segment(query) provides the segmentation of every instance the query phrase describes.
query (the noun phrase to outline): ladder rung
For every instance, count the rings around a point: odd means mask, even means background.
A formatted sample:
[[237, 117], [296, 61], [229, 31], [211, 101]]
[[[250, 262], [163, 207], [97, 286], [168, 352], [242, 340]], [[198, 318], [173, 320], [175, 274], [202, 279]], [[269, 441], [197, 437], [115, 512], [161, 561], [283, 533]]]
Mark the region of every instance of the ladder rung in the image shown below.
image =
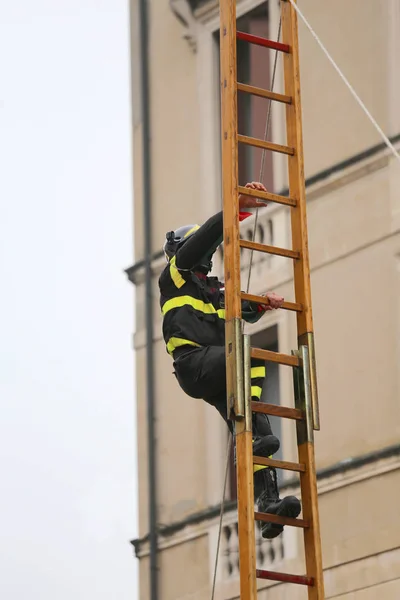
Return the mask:
[[[242, 300], [247, 300], [259, 304], [268, 304], [267, 298], [262, 296], [255, 295], [242, 292], [241, 295]], [[284, 309], [297, 312], [302, 312], [302, 305], [298, 303], [287, 302], [285, 301], [280, 308]]]
[[257, 96], [288, 104], [292, 104], [292, 97], [287, 95], [275, 93], [275, 92], [254, 86], [237, 82], [237, 90], [243, 92], [251, 94]]
[[240, 194], [244, 194], [249, 196], [253, 196], [260, 199], [273, 202], [280, 204], [292, 206], [297, 206], [297, 203], [295, 199], [267, 192], [263, 192], [249, 188], [246, 188], [242, 186], [238, 186], [238, 191]]
[[298, 357], [294, 355], [288, 355], [263, 349], [257, 348], [251, 348], [251, 356], [254, 358], [259, 358], [266, 361], [273, 362], [289, 366], [299, 366], [300, 362]]
[[239, 134], [237, 135], [238, 142], [272, 151], [289, 155], [294, 155], [294, 148], [283, 145], [277, 144], [256, 138]]
[[300, 259], [300, 253], [296, 251], [291, 250], [272, 246], [245, 240], [241, 239], [239, 243], [241, 247], [257, 251], [290, 258], [296, 259]]
[[305, 529], [310, 527], [309, 521], [301, 519], [289, 517], [284, 517], [276, 515], [271, 513], [267, 513], [255, 512], [253, 517], [258, 521], [269, 522], [278, 524], [286, 526], [291, 526]]
[[237, 38], [243, 41], [246, 41], [253, 44], [277, 50], [286, 53], [290, 53], [290, 46], [282, 43], [271, 40], [258, 36], [239, 31], [237, 31]]
[[292, 583], [303, 585], [312, 586], [314, 585], [314, 578], [305, 576], [295, 575], [283, 573], [257, 569], [256, 572], [256, 576], [257, 578], [283, 582]]
[[253, 412], [258, 412], [264, 414], [297, 420], [303, 420], [304, 416], [301, 410], [283, 406], [265, 403], [264, 402], [252, 401], [251, 407]]
[[298, 472], [305, 472], [305, 464], [277, 460], [265, 457], [253, 456], [253, 464], [267, 466], [277, 468]]

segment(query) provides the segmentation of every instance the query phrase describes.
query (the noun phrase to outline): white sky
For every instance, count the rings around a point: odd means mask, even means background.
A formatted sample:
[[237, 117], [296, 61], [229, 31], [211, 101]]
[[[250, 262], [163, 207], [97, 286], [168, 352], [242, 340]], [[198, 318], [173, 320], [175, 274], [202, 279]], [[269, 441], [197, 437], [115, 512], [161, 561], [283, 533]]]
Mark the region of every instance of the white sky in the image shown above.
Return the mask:
[[128, 15], [128, 0], [0, 0], [0, 340], [1, 411], [0, 416], [0, 597], [5, 600], [137, 600], [136, 563], [128, 540], [136, 535], [136, 479], [132, 334], [133, 328], [133, 290], [122, 270], [132, 263], [132, 211]]

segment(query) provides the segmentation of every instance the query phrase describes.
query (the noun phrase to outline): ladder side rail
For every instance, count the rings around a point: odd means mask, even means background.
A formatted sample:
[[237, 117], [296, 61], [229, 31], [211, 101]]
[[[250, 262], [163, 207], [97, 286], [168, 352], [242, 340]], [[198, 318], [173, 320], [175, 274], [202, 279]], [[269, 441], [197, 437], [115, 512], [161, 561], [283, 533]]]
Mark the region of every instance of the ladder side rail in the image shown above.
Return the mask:
[[[225, 328], [227, 386], [227, 404], [228, 418], [234, 416], [237, 465], [238, 534], [239, 540], [240, 597], [247, 600], [257, 600], [255, 540], [251, 412], [249, 393], [250, 382], [245, 387], [242, 374], [250, 372], [250, 364], [243, 370], [243, 362], [241, 322], [240, 247], [238, 187], [238, 146], [237, 113], [236, 22], [236, 0], [220, 0], [220, 49], [221, 71], [222, 175], [224, 230], [225, 316], [226, 321]], [[246, 351], [246, 363], [250, 361], [249, 347]], [[245, 407], [244, 398], [245, 394], [247, 402]]]
[[297, 313], [297, 329], [301, 363], [301, 368], [294, 368], [294, 374], [297, 379], [296, 394], [296, 408], [301, 409], [306, 415], [305, 421], [297, 421], [297, 438], [299, 463], [305, 464], [306, 470], [300, 476], [303, 518], [310, 522], [311, 526], [304, 530], [304, 541], [307, 575], [313, 578], [315, 584], [308, 588], [308, 600], [324, 600], [324, 589], [315, 460], [313, 430], [314, 425], [319, 428], [314, 350], [313, 326], [307, 229], [301, 105], [298, 31], [297, 14], [290, 2], [281, 0], [282, 38], [291, 48], [291, 53], [283, 55], [285, 90], [285, 94], [292, 96], [292, 103], [286, 106], [287, 144], [295, 148], [295, 155], [288, 156], [289, 176], [289, 195], [297, 201], [296, 207], [291, 209], [292, 249], [300, 252], [300, 260], [293, 261], [294, 275], [295, 300], [302, 305], [303, 311]]

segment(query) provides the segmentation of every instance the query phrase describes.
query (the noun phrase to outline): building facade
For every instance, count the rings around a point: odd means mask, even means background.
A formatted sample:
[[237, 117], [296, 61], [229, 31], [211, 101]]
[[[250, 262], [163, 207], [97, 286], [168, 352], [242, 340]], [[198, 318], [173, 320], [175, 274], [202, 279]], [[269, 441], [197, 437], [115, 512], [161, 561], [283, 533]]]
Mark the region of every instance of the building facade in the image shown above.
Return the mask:
[[[316, 434], [316, 454], [326, 598], [346, 600], [400, 599], [400, 407], [400, 164], [389, 154], [382, 141], [304, 26], [300, 23], [301, 84], [311, 277], [321, 418], [321, 431]], [[218, 7], [215, 0], [149, 0], [149, 55], [151, 146], [152, 286], [154, 337], [152, 346], [155, 368], [155, 436], [158, 544], [157, 564], [159, 600], [205, 600], [211, 597], [228, 438], [225, 425], [212, 407], [183, 395], [173, 375], [173, 365], [162, 338], [157, 279], [165, 264], [161, 251], [166, 232], [186, 223], [201, 223], [221, 208]], [[400, 0], [337, 0], [333, 2], [301, 1], [302, 11], [385, 132], [400, 146], [400, 69]], [[140, 600], [149, 600], [149, 541], [147, 413], [146, 402], [146, 341], [143, 212], [146, 199], [143, 194], [143, 116], [141, 96], [138, 0], [131, 0], [134, 171], [135, 175], [135, 263], [127, 272], [136, 287], [136, 329], [134, 340], [137, 381], [139, 539], [133, 542], [140, 564]], [[232, 468], [223, 520], [214, 599], [239, 599], [237, 522], [234, 479]], [[260, 568], [303, 574], [305, 569], [302, 533], [286, 527], [283, 535], [272, 541], [257, 539], [257, 563]], [[255, 255], [251, 265], [250, 292], [273, 290], [293, 300], [292, 264], [283, 257]], [[294, 316], [285, 310], [268, 315], [248, 329], [259, 346], [289, 353], [296, 345]], [[238, 28], [277, 40], [279, 25], [279, 0], [237, 0]], [[238, 46], [238, 80], [267, 88], [274, 69], [274, 51]], [[260, 210], [254, 239], [282, 247], [291, 247], [289, 208], [275, 205]], [[268, 108], [266, 100], [239, 98], [239, 132], [263, 138]], [[292, 375], [289, 368], [268, 366], [264, 398], [288, 406], [293, 404]], [[280, 193], [287, 188], [286, 157], [267, 155], [261, 177], [270, 191]], [[260, 600], [306, 599], [307, 591], [298, 586], [262, 581], [259, 594]], [[281, 438], [281, 458], [296, 461], [297, 451], [293, 422], [276, 420], [272, 425]], [[262, 156], [255, 150], [248, 150], [239, 156], [239, 183], [260, 179]], [[284, 109], [272, 104], [270, 140], [285, 144]], [[282, 493], [299, 493], [297, 479], [281, 474]], [[274, 90], [283, 92], [282, 64], [278, 58]], [[247, 286], [250, 257], [243, 253], [242, 288]], [[254, 216], [242, 224], [244, 237], [253, 238]], [[221, 254], [216, 255], [215, 274], [222, 274]]]

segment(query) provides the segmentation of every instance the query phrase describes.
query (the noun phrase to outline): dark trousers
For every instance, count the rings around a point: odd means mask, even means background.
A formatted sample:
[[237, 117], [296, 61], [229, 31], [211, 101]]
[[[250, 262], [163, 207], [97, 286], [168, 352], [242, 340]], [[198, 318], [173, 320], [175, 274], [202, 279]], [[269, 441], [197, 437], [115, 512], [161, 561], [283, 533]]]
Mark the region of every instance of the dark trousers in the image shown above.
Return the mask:
[[[180, 385], [184, 392], [194, 398], [201, 398], [216, 408], [223, 418], [232, 432], [232, 422], [227, 420], [226, 373], [225, 346], [208, 346], [186, 351], [182, 349], [178, 352], [174, 362], [175, 374]], [[251, 358], [251, 374], [252, 400], [260, 400], [263, 382], [265, 378], [265, 361]], [[263, 436], [271, 433], [268, 419], [263, 419], [264, 422], [268, 422], [269, 432], [260, 432]]]

